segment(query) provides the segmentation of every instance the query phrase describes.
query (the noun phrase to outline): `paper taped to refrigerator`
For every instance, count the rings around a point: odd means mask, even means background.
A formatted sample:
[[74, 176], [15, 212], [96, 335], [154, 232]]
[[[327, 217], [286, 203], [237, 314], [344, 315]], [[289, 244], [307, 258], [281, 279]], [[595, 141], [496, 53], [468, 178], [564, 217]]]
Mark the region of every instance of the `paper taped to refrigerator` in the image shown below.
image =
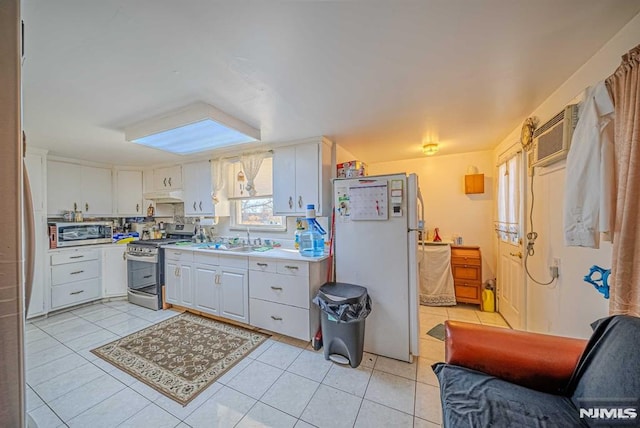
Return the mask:
[[388, 220], [388, 184], [386, 180], [363, 180], [356, 184], [352, 185], [348, 188], [350, 216], [351, 220]]

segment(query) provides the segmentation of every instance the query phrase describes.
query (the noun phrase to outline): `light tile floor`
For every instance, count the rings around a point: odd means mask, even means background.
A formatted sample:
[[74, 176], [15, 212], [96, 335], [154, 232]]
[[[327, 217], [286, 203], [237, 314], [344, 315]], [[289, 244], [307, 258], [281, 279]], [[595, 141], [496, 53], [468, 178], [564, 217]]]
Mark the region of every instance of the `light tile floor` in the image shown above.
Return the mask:
[[430, 365], [444, 359], [444, 343], [425, 334], [435, 325], [448, 319], [503, 326], [508, 326], [499, 315], [477, 311], [477, 306], [463, 305], [446, 308], [420, 306], [420, 357], [412, 364], [366, 353], [360, 367], [352, 369], [325, 360], [321, 351], [313, 351], [308, 343], [277, 335], [268, 340], [184, 407], [93, 355], [91, 349], [178, 314], [174, 311], [152, 311], [121, 300], [90, 305], [27, 323], [25, 339], [26, 347], [27, 411], [40, 427], [133, 427], [138, 428], [193, 427], [438, 427], [441, 423], [439, 387]]

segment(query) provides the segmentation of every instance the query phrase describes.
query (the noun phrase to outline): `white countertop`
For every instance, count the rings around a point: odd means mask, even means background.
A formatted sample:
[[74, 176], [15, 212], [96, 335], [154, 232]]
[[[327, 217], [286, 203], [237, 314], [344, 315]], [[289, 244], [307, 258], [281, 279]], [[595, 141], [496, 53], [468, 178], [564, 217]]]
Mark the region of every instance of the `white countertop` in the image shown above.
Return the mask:
[[162, 248], [176, 250], [186, 250], [196, 252], [219, 254], [240, 257], [251, 257], [268, 258], [313, 262], [323, 261], [328, 258], [328, 254], [318, 257], [306, 257], [301, 255], [298, 250], [278, 247], [265, 251], [259, 251], [241, 252], [237, 251], [221, 250], [210, 248], [202, 248], [202, 244], [183, 245], [170, 244], [162, 246]]

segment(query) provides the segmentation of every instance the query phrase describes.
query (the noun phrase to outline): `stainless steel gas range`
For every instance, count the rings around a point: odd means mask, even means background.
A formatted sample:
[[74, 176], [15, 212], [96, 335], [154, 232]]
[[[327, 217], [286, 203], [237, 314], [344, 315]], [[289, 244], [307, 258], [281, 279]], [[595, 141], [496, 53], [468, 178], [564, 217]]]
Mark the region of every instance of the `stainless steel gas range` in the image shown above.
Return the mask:
[[155, 310], [162, 309], [162, 287], [164, 283], [164, 251], [161, 247], [167, 244], [190, 241], [195, 231], [195, 224], [168, 224], [167, 229], [167, 238], [162, 239], [142, 240], [134, 241], [128, 244], [126, 252], [128, 284], [128, 298], [129, 302]]

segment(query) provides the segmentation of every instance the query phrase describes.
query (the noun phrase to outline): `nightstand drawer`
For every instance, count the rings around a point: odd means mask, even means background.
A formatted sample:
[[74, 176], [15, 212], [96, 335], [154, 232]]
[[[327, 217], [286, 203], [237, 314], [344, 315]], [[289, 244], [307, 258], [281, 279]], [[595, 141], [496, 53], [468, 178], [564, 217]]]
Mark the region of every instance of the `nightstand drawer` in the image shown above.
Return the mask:
[[452, 274], [455, 280], [465, 280], [480, 281], [481, 279], [480, 266], [462, 265], [452, 264], [451, 268], [452, 270]]
[[455, 291], [456, 299], [476, 302], [480, 300], [480, 284], [473, 282], [455, 281]]

